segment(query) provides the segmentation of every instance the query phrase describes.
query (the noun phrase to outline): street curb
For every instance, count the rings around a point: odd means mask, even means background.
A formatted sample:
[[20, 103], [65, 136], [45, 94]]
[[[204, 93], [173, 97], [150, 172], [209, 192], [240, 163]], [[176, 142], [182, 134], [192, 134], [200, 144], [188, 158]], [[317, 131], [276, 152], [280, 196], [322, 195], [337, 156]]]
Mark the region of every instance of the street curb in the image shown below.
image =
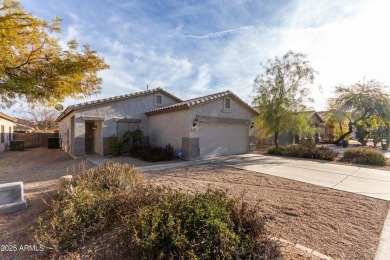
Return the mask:
[[386, 260], [390, 259], [390, 208], [384, 223], [380, 238], [378, 247], [375, 255], [374, 260]]

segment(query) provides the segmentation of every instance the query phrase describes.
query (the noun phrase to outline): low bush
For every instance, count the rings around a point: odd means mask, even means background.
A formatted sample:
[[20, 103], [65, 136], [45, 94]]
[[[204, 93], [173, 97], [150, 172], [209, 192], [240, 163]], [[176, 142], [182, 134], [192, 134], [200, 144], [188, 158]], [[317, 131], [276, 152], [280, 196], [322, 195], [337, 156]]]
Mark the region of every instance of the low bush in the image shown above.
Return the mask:
[[381, 166], [386, 165], [387, 160], [383, 154], [379, 151], [371, 149], [366, 148], [352, 148], [345, 150], [343, 154], [343, 160], [351, 162], [360, 164], [375, 165]]
[[108, 144], [110, 152], [112, 156], [117, 156], [121, 155], [122, 150], [124, 145], [123, 142], [121, 142], [117, 136], [113, 135], [114, 136], [109, 137]]
[[316, 147], [310, 144], [298, 144], [300, 145], [295, 145], [279, 146], [278, 148], [272, 147], [268, 149], [268, 154], [284, 156], [304, 158], [320, 159], [333, 161], [339, 156], [338, 152], [334, 151], [326, 146]]
[[143, 147], [141, 146], [137, 146], [133, 147], [132, 152], [132, 156], [147, 161], [153, 162], [164, 161], [168, 161], [173, 159], [174, 157], [174, 148], [169, 144], [164, 148], [156, 146], [147, 146]]
[[117, 212], [115, 197], [122, 193], [128, 192], [141, 184], [142, 180], [136, 169], [130, 165], [110, 162], [100, 167], [87, 170], [75, 176], [72, 182], [67, 186], [59, 191], [54, 197], [51, 204], [51, 208], [47, 213], [45, 218], [39, 218], [35, 236], [38, 242], [58, 252], [65, 250], [75, 249], [79, 243], [84, 241], [86, 237], [100, 231], [105, 228], [121, 214], [115, 215], [112, 212]]
[[125, 231], [122, 235], [121, 241], [127, 241], [123, 245], [126, 249], [123, 253], [133, 259], [264, 259], [280, 259], [280, 251], [276, 244], [264, 236], [266, 219], [259, 216], [256, 208], [250, 207], [244, 202], [238, 203], [227, 196], [226, 192], [209, 190], [205, 193], [187, 194], [169, 190], [159, 204], [146, 206], [138, 211], [135, 217], [128, 219]]
[[188, 194], [163, 187], [144, 185], [136, 169], [129, 165], [110, 162], [101, 167], [88, 170], [75, 176], [74, 181], [58, 192], [51, 203], [51, 208], [44, 218], [39, 219], [35, 234], [36, 241], [47, 248], [43, 253], [52, 258], [66, 258], [70, 254], [75, 258], [148, 259], [281, 259], [279, 245], [267, 236], [265, 229], [266, 218], [259, 214], [260, 210], [242, 201], [230, 199], [224, 191], [210, 190], [205, 193]]

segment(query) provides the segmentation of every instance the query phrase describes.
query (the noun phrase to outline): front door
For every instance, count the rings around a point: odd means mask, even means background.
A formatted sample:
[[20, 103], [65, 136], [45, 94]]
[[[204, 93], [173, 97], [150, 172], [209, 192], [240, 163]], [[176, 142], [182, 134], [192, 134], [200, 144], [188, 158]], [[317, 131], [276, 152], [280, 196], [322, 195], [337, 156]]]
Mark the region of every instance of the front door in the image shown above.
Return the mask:
[[94, 124], [93, 122], [86, 122], [85, 125], [85, 153], [93, 153], [93, 143], [94, 135], [93, 137], [94, 132], [93, 128]]

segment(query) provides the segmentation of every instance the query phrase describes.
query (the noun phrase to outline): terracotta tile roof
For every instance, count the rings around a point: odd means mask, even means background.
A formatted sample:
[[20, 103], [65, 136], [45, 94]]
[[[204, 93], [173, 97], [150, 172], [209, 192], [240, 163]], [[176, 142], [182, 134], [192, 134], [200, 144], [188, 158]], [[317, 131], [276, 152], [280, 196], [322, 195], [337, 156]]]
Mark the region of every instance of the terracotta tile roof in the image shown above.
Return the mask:
[[81, 108], [86, 107], [117, 101], [125, 99], [137, 97], [141, 96], [160, 92], [179, 102], [183, 101], [182, 100], [161, 88], [157, 88], [153, 89], [144, 91], [136, 92], [118, 96], [90, 101], [77, 104], [69, 106], [64, 110], [56, 120], [58, 122], [62, 120], [67, 115], [74, 110]]
[[14, 118], [4, 113], [0, 112], [0, 118], [3, 118], [7, 120], [12, 122], [16, 122], [17, 120]]
[[228, 96], [232, 97], [242, 105], [255, 114], [259, 113], [253, 108], [246, 103], [233, 93], [232, 92], [228, 90], [228, 91], [221, 92], [201, 97], [191, 99], [181, 102], [167, 106], [159, 108], [146, 112], [147, 115], [159, 114], [162, 113], [175, 111], [185, 109], [202, 104], [208, 103], [220, 98]]

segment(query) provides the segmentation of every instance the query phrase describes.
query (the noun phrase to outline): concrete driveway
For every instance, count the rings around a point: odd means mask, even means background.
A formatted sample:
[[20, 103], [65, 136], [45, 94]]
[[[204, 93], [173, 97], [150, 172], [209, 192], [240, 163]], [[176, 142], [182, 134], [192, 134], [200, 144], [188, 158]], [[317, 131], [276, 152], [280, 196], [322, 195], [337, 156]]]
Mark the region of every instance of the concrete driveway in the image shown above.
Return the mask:
[[[390, 172], [381, 170], [370, 169], [357, 166], [351, 166], [335, 164], [328, 162], [311, 161], [303, 159], [281, 157], [256, 154], [243, 154], [245, 155], [228, 156], [210, 159], [183, 162], [174, 164], [158, 165], [153, 166], [139, 167], [140, 171], [156, 171], [169, 168], [187, 166], [210, 162], [232, 167], [271, 175], [326, 187], [344, 191], [351, 192], [367, 196], [390, 201]], [[385, 260], [390, 259], [390, 211], [388, 212], [381, 235], [379, 245], [376, 252], [375, 260]]]
[[223, 157], [213, 160], [219, 163], [232, 167], [271, 175], [290, 179], [335, 189], [345, 191], [356, 193], [385, 200], [390, 201], [390, 172], [386, 171], [359, 167], [360, 166], [351, 166], [322, 162], [310, 161], [302, 159], [292, 159], [284, 157], [268, 156], [256, 154], [247, 154], [235, 156]]
[[[325, 162], [318, 162], [301, 159], [291, 159], [283, 157], [269, 156], [254, 154], [246, 154], [244, 155], [227, 157], [219, 159], [219, 163], [233, 167], [262, 173], [285, 178], [350, 192], [390, 201], [390, 171], [378, 170], [353, 166], [342, 165]], [[390, 259], [390, 210], [385, 221], [376, 253], [375, 260]]]

